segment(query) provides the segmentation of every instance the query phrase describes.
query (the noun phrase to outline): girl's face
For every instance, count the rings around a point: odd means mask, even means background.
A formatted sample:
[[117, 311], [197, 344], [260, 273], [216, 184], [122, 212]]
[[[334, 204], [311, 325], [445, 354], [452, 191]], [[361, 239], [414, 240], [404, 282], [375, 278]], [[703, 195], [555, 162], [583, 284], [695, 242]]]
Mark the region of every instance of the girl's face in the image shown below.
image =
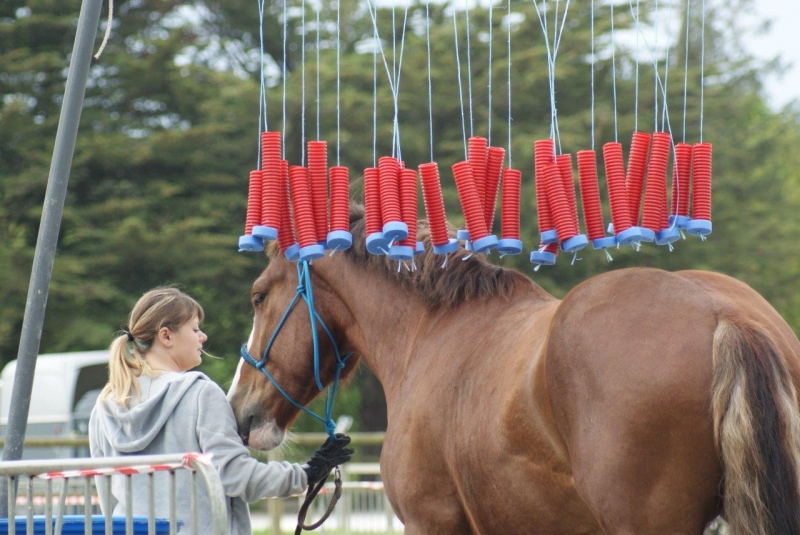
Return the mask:
[[193, 369], [201, 363], [202, 349], [203, 344], [208, 338], [200, 328], [199, 320], [196, 316], [181, 326], [178, 330], [171, 333], [173, 342], [172, 351], [172, 359], [181, 371], [187, 371]]

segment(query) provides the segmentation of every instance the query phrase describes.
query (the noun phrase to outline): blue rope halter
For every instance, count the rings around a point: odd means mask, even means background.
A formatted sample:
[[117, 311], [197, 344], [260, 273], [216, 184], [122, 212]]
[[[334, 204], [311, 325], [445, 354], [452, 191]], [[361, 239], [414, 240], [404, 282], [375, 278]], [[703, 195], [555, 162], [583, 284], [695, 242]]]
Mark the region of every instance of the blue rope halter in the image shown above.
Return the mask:
[[[295, 295], [274, 331], [260, 361], [256, 361], [254, 357], [247, 351], [247, 344], [243, 344], [240, 351], [241, 357], [248, 363], [263, 373], [280, 393], [293, 405], [323, 423], [329, 436], [334, 439], [335, 422], [330, 418], [341, 372], [353, 352], [341, 356], [337, 345], [331, 333], [314, 307], [313, 292], [311, 283], [310, 268], [308, 261], [301, 261], [297, 263], [298, 283]], [[323, 390], [319, 372], [320, 366], [319, 344], [317, 336], [317, 321], [321, 325], [331, 342], [334, 349], [337, 365], [332, 385], [326, 396], [324, 417], [315, 413], [296, 401], [283, 390], [272, 375], [265, 368], [269, 352], [277, 336], [291, 312], [301, 297], [305, 301], [309, 309], [313, 346], [314, 379], [319, 391]]]

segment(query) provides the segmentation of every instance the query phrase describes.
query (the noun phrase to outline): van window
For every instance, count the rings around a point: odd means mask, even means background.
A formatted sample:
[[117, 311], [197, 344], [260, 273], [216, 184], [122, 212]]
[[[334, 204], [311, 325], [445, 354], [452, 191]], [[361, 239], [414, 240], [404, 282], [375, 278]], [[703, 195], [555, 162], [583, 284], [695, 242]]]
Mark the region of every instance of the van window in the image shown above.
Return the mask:
[[78, 403], [85, 394], [91, 390], [102, 389], [108, 381], [108, 364], [98, 364], [81, 368], [77, 378], [74, 395], [72, 402], [72, 410], [75, 410]]

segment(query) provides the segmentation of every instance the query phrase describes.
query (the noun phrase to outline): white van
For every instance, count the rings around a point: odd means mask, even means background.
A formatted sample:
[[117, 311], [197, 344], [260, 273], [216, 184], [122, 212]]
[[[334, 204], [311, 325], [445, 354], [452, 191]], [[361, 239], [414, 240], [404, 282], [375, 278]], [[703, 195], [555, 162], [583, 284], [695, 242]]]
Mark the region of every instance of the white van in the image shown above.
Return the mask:
[[[99, 351], [76, 352], [40, 355], [37, 359], [27, 426], [26, 437], [58, 437], [85, 436], [88, 431], [88, 417], [99, 393], [107, 382], [109, 353], [106, 349]], [[0, 376], [0, 435], [5, 436], [17, 363], [15, 359], [4, 367]], [[23, 459], [62, 458], [78, 456], [88, 456], [88, 448], [49, 447], [45, 448], [24, 448]]]

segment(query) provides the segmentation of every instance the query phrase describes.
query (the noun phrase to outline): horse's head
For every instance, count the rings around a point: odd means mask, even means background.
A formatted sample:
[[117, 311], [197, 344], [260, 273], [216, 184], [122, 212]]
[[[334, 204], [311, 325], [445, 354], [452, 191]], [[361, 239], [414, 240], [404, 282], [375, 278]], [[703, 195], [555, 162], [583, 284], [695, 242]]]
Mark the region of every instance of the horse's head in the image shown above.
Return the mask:
[[[264, 364], [265, 370], [285, 393], [299, 404], [306, 405], [321, 393], [315, 379], [312, 324], [307, 304], [302, 297], [298, 297], [298, 291], [303, 282], [298, 278], [298, 267], [273, 252], [268, 266], [252, 286], [251, 301], [254, 311], [254, 325], [247, 346], [248, 353], [257, 361], [261, 361], [270, 341], [275, 336]], [[234, 410], [240, 435], [245, 442], [257, 449], [271, 449], [281, 444], [288, 428], [300, 412], [278, 389], [260, 369], [241, 360], [228, 396]], [[341, 337], [347, 311], [323, 278], [315, 275], [315, 266], [309, 269], [315, 310], [335, 340], [342, 356], [350, 349]], [[319, 359], [319, 379], [324, 387], [334, 380], [338, 364], [334, 347], [321, 322], [317, 321], [315, 326]], [[350, 358], [340, 373], [343, 379], [356, 367], [356, 358]], [[333, 263], [336, 259], [326, 259], [322, 263]], [[297, 300], [291, 311], [287, 311], [297, 296]]]

